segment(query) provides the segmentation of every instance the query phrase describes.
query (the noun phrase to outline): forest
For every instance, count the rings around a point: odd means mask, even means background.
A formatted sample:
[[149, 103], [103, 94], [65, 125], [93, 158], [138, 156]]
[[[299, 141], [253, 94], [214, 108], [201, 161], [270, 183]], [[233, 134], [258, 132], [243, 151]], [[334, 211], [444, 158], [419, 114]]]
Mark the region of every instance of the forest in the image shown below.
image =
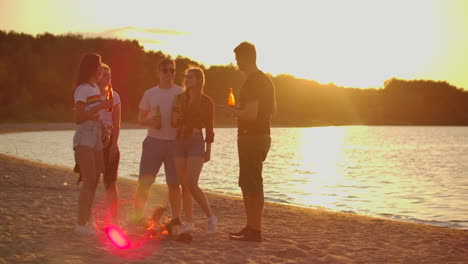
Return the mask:
[[[0, 122], [72, 122], [72, 92], [80, 59], [84, 53], [95, 52], [101, 55], [104, 62], [111, 67], [113, 88], [122, 97], [122, 118], [124, 122], [136, 122], [139, 102], [144, 92], [157, 84], [156, 66], [159, 61], [165, 58], [173, 58], [176, 62], [176, 75], [175, 84], [183, 84], [185, 70], [191, 66], [201, 67], [206, 73], [205, 93], [218, 104], [226, 104], [228, 88], [232, 87], [236, 96], [246, 76], [233, 64], [207, 67], [186, 57], [180, 56], [174, 58], [160, 51], [147, 51], [135, 40], [127, 40], [96, 38], [86, 38], [77, 34], [57, 35], [46, 33], [34, 36], [23, 33], [0, 31]], [[445, 82], [426, 80], [405, 80], [394, 78], [385, 81], [383, 87], [368, 89], [342, 87], [331, 84], [322, 84], [310, 79], [301, 79], [288, 74], [270, 76], [276, 88], [277, 111], [272, 120], [274, 126], [372, 125], [468, 125], [467, 111], [468, 103], [468, 91]], [[216, 117], [216, 125], [234, 125], [233, 121], [218, 113]]]

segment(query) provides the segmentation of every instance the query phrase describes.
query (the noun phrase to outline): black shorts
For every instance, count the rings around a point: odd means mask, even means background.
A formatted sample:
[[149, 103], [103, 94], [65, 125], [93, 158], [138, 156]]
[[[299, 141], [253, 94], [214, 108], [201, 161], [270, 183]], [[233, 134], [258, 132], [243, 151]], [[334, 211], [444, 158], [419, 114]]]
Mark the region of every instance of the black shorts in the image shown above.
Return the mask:
[[269, 151], [271, 144], [271, 139], [270, 135], [239, 135], [238, 138], [239, 171], [239, 185], [243, 192], [252, 193], [263, 191], [263, 179], [262, 175], [263, 165]]

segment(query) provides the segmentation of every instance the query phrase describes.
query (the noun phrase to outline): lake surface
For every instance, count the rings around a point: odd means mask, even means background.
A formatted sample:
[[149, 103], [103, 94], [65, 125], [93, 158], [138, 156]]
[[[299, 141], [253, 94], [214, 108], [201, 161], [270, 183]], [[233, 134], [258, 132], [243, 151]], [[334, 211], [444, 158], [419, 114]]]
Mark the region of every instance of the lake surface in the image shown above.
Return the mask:
[[[360, 214], [464, 229], [468, 229], [468, 127], [353, 126], [338, 127], [290, 128], [272, 128], [272, 146], [264, 167], [265, 196], [267, 200], [287, 204]], [[72, 142], [74, 130], [54, 131], [26, 132], [8, 134], [0, 134], [0, 153], [16, 156], [45, 163], [70, 167], [74, 165]], [[212, 147], [212, 160], [204, 166], [199, 184], [207, 191], [237, 196], [242, 195], [237, 185], [238, 165], [236, 139], [236, 128], [215, 128], [215, 142]], [[121, 152], [120, 177], [136, 179], [138, 173], [142, 142], [146, 135], [146, 129], [126, 129], [121, 132], [120, 144]], [[164, 172], [162, 168], [156, 183], [164, 183]]]

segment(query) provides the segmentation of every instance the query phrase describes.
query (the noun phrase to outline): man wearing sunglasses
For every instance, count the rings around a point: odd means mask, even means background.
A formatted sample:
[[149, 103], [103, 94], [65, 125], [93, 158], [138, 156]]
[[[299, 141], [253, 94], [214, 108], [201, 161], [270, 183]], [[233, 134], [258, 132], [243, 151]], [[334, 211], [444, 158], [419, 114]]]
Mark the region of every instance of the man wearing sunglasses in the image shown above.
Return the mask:
[[144, 218], [143, 213], [148, 198], [151, 185], [155, 182], [156, 177], [163, 163], [164, 165], [166, 181], [168, 188], [168, 197], [171, 208], [174, 223], [180, 223], [181, 207], [181, 196], [180, 185], [176, 175], [174, 161], [173, 157], [174, 153], [174, 141], [176, 138], [176, 129], [171, 124], [172, 107], [175, 97], [179, 94], [183, 92], [183, 88], [174, 84], [175, 70], [175, 62], [169, 59], [165, 59], [157, 64], [157, 74], [159, 78], [159, 84], [145, 92], [140, 102], [138, 119], [140, 124], [148, 128], [147, 136], [143, 142], [142, 156], [141, 157], [138, 185], [135, 200], [135, 218], [136, 222], [143, 222]]

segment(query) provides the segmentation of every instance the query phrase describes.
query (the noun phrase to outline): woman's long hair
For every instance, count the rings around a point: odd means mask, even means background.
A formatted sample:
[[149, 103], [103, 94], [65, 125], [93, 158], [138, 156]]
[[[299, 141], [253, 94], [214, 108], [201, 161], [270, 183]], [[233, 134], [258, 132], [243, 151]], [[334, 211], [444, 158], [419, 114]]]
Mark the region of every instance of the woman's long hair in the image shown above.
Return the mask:
[[186, 74], [191, 73], [193, 73], [198, 80], [200, 83], [201, 81], [201, 93], [203, 93], [205, 84], [205, 76], [203, 70], [200, 68], [194, 68], [196, 67], [187, 69]]
[[101, 57], [99, 54], [93, 53], [86, 53], [82, 58], [79, 68], [76, 81], [74, 85], [72, 96], [72, 100], [74, 101], [73, 96], [75, 91], [78, 86], [84, 83], [88, 82], [91, 77], [96, 71], [99, 66], [100, 68], [101, 62]]
[[[190, 73], [194, 74], [196, 78], [200, 83], [201, 87], [201, 91], [202, 95], [204, 92], [205, 80], [205, 76], [203, 70], [200, 68], [194, 67], [192, 67], [186, 70], [186, 75]], [[184, 94], [185, 94], [184, 99], [184, 103], [187, 107], [188, 106], [190, 99], [190, 94], [188, 88], [189, 87], [185, 87], [185, 91]]]

